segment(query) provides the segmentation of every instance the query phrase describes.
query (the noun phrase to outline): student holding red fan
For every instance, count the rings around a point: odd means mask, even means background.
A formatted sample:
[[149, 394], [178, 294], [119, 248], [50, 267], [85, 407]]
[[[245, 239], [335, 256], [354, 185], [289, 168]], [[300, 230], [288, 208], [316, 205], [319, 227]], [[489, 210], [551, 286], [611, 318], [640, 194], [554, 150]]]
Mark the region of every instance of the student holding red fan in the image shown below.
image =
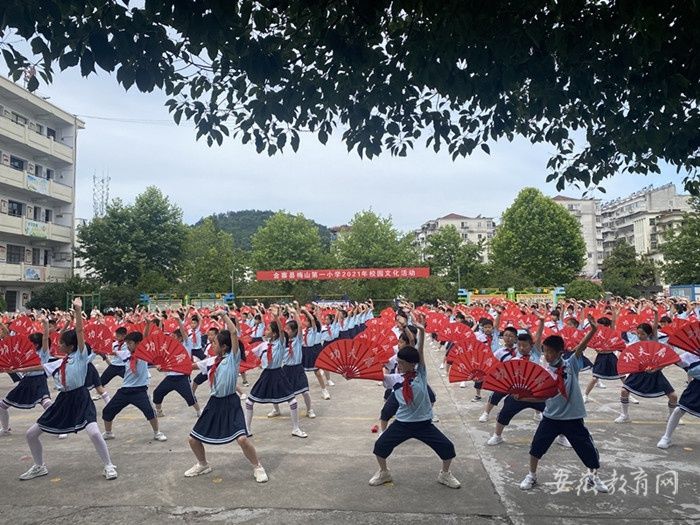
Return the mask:
[[669, 448], [672, 443], [671, 438], [674, 431], [684, 414], [687, 413], [700, 418], [700, 358], [696, 353], [682, 352], [680, 355], [681, 363], [678, 364], [687, 372], [690, 379], [689, 383], [681, 395], [678, 405], [674, 410], [669, 417], [665, 433], [657, 444], [658, 448], [665, 449]]
[[403, 347], [397, 355], [399, 372], [404, 375], [402, 387], [393, 393], [399, 403], [395, 420], [377, 440], [374, 447], [374, 453], [380, 468], [369, 481], [370, 486], [378, 486], [392, 481], [392, 477], [387, 467], [387, 459], [398, 445], [411, 438], [418, 439], [432, 448], [442, 460], [442, 468], [437, 478], [438, 482], [452, 488], [460, 488], [460, 483], [449, 470], [450, 464], [456, 455], [454, 444], [432, 424], [432, 408], [428, 392], [427, 375], [423, 350], [425, 334], [425, 327], [421, 324], [413, 322], [418, 331], [417, 347]]
[[134, 356], [137, 346], [143, 339], [141, 332], [129, 332], [125, 339], [128, 350], [119, 356], [126, 362], [124, 381], [111, 400], [105, 407], [102, 414], [105, 430], [103, 436], [105, 440], [115, 439], [112, 430], [114, 418], [128, 405], [133, 405], [141, 411], [153, 429], [153, 436], [156, 441], [166, 441], [167, 437], [159, 429], [159, 423], [150, 401], [147, 391], [149, 382], [148, 363]]
[[330, 400], [331, 397], [326, 387], [322, 371], [315, 366], [316, 360], [322, 349], [322, 335], [321, 324], [313, 311], [309, 312], [304, 306], [300, 310], [307, 320], [307, 326], [304, 330], [302, 351], [303, 359], [302, 363], [305, 371], [313, 371], [321, 388], [321, 395], [324, 400]]
[[20, 480], [28, 480], [48, 474], [48, 470], [43, 461], [43, 449], [40, 438], [42, 432], [57, 434], [76, 433], [81, 430], [86, 430], [104, 466], [103, 475], [109, 480], [117, 478], [117, 471], [111, 461], [108, 449], [96, 422], [96, 410], [85, 384], [85, 379], [89, 357], [85, 344], [83, 330], [83, 322], [81, 314], [82, 302], [79, 297], [72, 302], [76, 315], [75, 329], [62, 332], [59, 341], [59, 350], [66, 355], [55, 372], [61, 391], [55, 401], [26, 433], [27, 440], [34, 463], [30, 469], [20, 476]]
[[268, 477], [258, 458], [254, 445], [247, 439], [250, 435], [236, 390], [236, 383], [241, 360], [246, 358], [244, 348], [238, 345], [237, 327], [227, 314], [223, 314], [227, 329], [218, 332], [216, 339], [216, 359], [208, 374], [211, 385], [211, 397], [190, 433], [189, 444], [198, 461], [192, 468], [185, 472], [185, 477], [193, 477], [209, 473], [213, 470], [207, 462], [204, 444], [220, 445], [236, 441], [253, 467], [254, 478], [259, 484], [268, 481]]
[[[588, 487], [593, 488], [598, 492], [608, 492], [608, 488], [598, 476], [597, 471], [600, 465], [598, 452], [589, 431], [584, 424], [586, 412], [578, 380], [578, 374], [584, 364], [582, 355], [588, 343], [598, 329], [594, 318], [589, 314], [588, 319], [590, 327], [583, 340], [575, 347], [573, 356], [566, 360], [561, 358], [566, 347], [562, 336], [554, 335], [545, 338], [542, 344], [544, 356], [552, 375], [556, 378], [559, 391], [557, 395], [546, 400], [543, 418], [536, 431], [530, 447], [530, 471], [520, 484], [521, 490], [530, 490], [537, 482], [536, 471], [540, 460], [557, 437], [562, 434], [566, 437], [583, 463], [589, 470], [586, 482]], [[536, 398], [520, 398], [521, 401], [537, 402]]]

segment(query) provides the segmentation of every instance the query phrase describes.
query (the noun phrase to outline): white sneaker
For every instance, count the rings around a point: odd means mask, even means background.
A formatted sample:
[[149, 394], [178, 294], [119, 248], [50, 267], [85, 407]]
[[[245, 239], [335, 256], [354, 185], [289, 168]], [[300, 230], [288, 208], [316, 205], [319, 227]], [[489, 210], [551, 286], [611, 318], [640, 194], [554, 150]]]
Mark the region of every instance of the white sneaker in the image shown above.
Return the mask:
[[102, 436], [105, 441], [114, 439], [115, 437], [114, 433], [111, 431], [106, 431], [102, 433]]
[[445, 368], [445, 364], [443, 363], [441, 363], [439, 367], [440, 370], [441, 368], [441, 370]]
[[433, 415], [431, 421], [434, 423], [438, 423], [440, 420], [437, 414], [433, 413]]
[[101, 399], [101, 396], [99, 394], [95, 394], [91, 396], [92, 401], [93, 400], [96, 401]]
[[330, 379], [329, 378], [326, 382], [328, 386], [335, 386], [335, 383]]
[[110, 480], [117, 479], [118, 475], [116, 468], [114, 465], [108, 465], [104, 467], [103, 474], [106, 479], [106, 480]]
[[608, 493], [609, 491], [608, 487], [605, 484], [599, 477], [597, 474], [589, 474], [586, 481], [588, 488], [594, 488], [596, 492], [604, 493]]
[[327, 389], [325, 389], [325, 388], [321, 390], [321, 395], [324, 400], [330, 400], [331, 398], [331, 397]]
[[589, 396], [585, 394], [583, 396], [583, 400], [584, 404], [589, 402]]
[[11, 429], [7, 428], [9, 429], [0, 428], [0, 437], [4, 436], [8, 436], [11, 435]]
[[671, 445], [672, 443], [670, 438], [667, 438], [664, 434], [661, 438], [657, 444], [657, 447], [661, 449], [668, 449]]
[[457, 489], [461, 487], [461, 483], [454, 477], [450, 471], [445, 472], [441, 470], [437, 479], [438, 483], [442, 484], [450, 488]]
[[541, 412], [535, 411], [533, 417], [534, 420], [537, 421], [542, 421], [543, 417], [543, 413]]
[[56, 437], [61, 440], [66, 439], [68, 438], [68, 434], [60, 434]]
[[167, 441], [167, 437], [166, 436], [163, 432], [159, 431], [155, 433], [154, 434], [154, 440], [162, 442]]
[[309, 409], [307, 412], [307, 417], [311, 419], [317, 418], [316, 417], [316, 415], [313, 409]]
[[461, 388], [465, 388], [467, 387], [467, 383], [466, 381], [462, 381], [461, 383], [460, 381], [459, 387]]
[[498, 435], [494, 434], [487, 440], [486, 444], [490, 446], [495, 446], [500, 444], [504, 441], [502, 437]]
[[164, 417], [164, 414], [162, 410], [158, 410], [157, 412], [156, 410], [156, 416], [159, 418]]
[[393, 481], [390, 472], [387, 470], [378, 470], [369, 481], [369, 486], [379, 486]]
[[208, 464], [204, 466], [198, 463], [197, 463], [183, 474], [186, 477], [194, 477], [210, 473], [212, 469]]
[[307, 438], [308, 436], [308, 434], [306, 432], [299, 428], [292, 430], [292, 435], [296, 437], [303, 438]]
[[628, 396], [630, 397], [628, 398], [630, 403], [637, 405], [640, 403], [639, 400], [638, 400], [632, 396]]
[[598, 379], [597, 384], [596, 382], [596, 387], [603, 389], [607, 388], [605, 384], [602, 380]]
[[281, 413], [279, 410], [275, 409], [274, 409], [268, 413], [267, 416], [268, 418], [272, 418], [277, 417], [281, 415]]
[[33, 479], [37, 477], [44, 476], [48, 474], [48, 468], [44, 465], [33, 465], [31, 468], [21, 475], [19, 477], [20, 480], [29, 480]]
[[613, 421], [616, 423], [621, 423], [619, 424], [626, 423], [627, 423], [631, 421], [629, 417], [623, 414], [621, 414]]
[[563, 435], [560, 435], [556, 438], [555, 443], [559, 445], [566, 448], [572, 448], [572, 446], [567, 438]]
[[478, 420], [480, 422], [487, 422], [489, 419], [489, 415], [487, 412], [483, 412], [480, 416]]
[[255, 467], [253, 472], [255, 480], [258, 483], [264, 483], [268, 481], [269, 479], [266, 473], [266, 472], [262, 466], [258, 466], [256, 467]]
[[536, 476], [535, 476], [530, 473], [529, 472], [520, 484], [520, 489], [523, 490], [529, 490], [533, 488], [537, 483]]

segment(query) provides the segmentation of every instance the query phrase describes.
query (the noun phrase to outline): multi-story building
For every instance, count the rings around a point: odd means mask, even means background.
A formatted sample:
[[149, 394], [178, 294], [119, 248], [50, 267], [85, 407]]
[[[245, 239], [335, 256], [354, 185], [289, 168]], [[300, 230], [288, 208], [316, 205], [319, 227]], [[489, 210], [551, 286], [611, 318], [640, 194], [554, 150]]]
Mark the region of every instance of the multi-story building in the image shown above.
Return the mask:
[[553, 200], [564, 207], [578, 220], [586, 247], [586, 252], [585, 265], [582, 271], [583, 275], [590, 278], [598, 278], [603, 257], [603, 244], [602, 225], [600, 217], [600, 201], [593, 199], [576, 199], [558, 195], [553, 198]]
[[482, 261], [487, 263], [488, 259], [490, 242], [495, 233], [496, 225], [494, 219], [489, 217], [483, 217], [479, 215], [476, 217], [468, 217], [454, 213], [451, 213], [443, 217], [429, 221], [423, 224], [420, 229], [415, 230], [415, 243], [419, 248], [422, 254], [427, 246], [428, 237], [439, 229], [448, 226], [454, 226], [460, 234], [463, 242], [471, 242], [475, 244], [481, 244], [482, 248]]
[[72, 274], [72, 256], [74, 240], [75, 174], [77, 131], [84, 128], [84, 122], [8, 80], [0, 76], [0, 292], [4, 296], [9, 312], [22, 310], [31, 297], [32, 290], [43, 283], [67, 280]]

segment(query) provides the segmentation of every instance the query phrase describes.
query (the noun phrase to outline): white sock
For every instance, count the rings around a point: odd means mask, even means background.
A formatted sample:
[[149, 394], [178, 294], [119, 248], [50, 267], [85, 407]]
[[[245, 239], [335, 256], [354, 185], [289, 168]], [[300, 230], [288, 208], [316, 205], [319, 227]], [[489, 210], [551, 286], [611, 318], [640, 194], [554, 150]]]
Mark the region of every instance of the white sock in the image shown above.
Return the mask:
[[670, 441], [672, 434], [677, 426], [681, 418], [684, 414], [684, 412], [680, 407], [676, 407], [668, 418], [667, 425], [664, 437]]
[[677, 404], [673, 403], [673, 404], [669, 402], [668, 405], [668, 409], [669, 417], [672, 415], [675, 409], [676, 407], [677, 409]]
[[35, 465], [43, 465], [43, 448], [39, 438], [43, 431], [39, 427], [35, 422], [26, 432], [26, 437]]
[[627, 398], [621, 398], [621, 412], [623, 416], [629, 417], [629, 399]]
[[44, 410], [47, 410], [53, 403], [51, 399], [47, 398], [42, 401], [41, 400], [41, 405]]
[[245, 410], [244, 414], [246, 426], [249, 434], [251, 432], [251, 426], [253, 415], [253, 411], [254, 403], [248, 398], [245, 403]]
[[9, 429], [9, 416], [8, 405], [4, 401], [0, 401], [0, 428], [7, 430]]
[[97, 424], [95, 422], [87, 424], [86, 431], [90, 438], [96, 450], [98, 455], [105, 466], [112, 465], [107, 445], [101, 433]]
[[297, 403], [295, 398], [289, 403], [291, 422], [292, 420], [293, 430], [299, 429], [299, 423], [298, 408]]
[[308, 391], [302, 394], [306, 406], [307, 412], [310, 410], [311, 410], [311, 397]]
[[105, 391], [104, 393], [99, 396], [104, 400], [105, 404], [110, 403], [108, 402], [112, 399], [111, 398], [108, 392]]

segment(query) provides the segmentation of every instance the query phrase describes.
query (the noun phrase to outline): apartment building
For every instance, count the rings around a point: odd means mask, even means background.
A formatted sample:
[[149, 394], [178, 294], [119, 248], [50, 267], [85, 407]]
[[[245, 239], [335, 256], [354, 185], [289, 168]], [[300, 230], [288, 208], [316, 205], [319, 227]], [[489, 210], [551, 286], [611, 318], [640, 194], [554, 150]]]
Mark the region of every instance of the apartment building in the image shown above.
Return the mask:
[[422, 225], [420, 229], [414, 231], [415, 237], [415, 243], [423, 254], [430, 235], [447, 226], [454, 226], [460, 234], [463, 242], [470, 242], [483, 245], [482, 256], [483, 263], [488, 261], [490, 242], [495, 233], [496, 226], [494, 218], [478, 216], [476, 217], [468, 217], [455, 213], [451, 213], [443, 217], [428, 221]]
[[7, 79], [0, 77], [0, 290], [7, 304], [8, 311], [22, 311], [31, 297], [32, 290], [44, 283], [67, 280], [72, 274], [72, 257], [74, 241], [75, 175], [77, 131], [84, 128], [84, 123], [69, 113], [34, 95]]
[[581, 231], [586, 247], [586, 252], [585, 265], [582, 271], [583, 275], [590, 278], [598, 278], [600, 273], [600, 266], [604, 257], [602, 226], [600, 215], [600, 201], [593, 199], [576, 199], [560, 195], [553, 197], [552, 200], [566, 208], [569, 213], [575, 217], [581, 226]]

